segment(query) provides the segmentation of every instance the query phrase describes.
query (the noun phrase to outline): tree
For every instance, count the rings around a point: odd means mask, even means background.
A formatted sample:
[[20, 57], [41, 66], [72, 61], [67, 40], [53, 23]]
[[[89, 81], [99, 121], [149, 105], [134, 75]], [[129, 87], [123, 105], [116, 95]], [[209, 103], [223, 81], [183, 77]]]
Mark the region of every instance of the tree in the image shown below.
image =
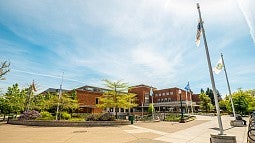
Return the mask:
[[213, 109], [213, 105], [211, 104], [211, 100], [207, 94], [203, 93], [202, 92], [199, 96], [200, 102], [201, 100], [200, 104], [200, 108], [206, 112], [208, 112], [212, 110]]
[[[136, 107], [138, 105], [134, 102], [136, 101], [135, 94], [126, 92], [128, 91], [128, 87], [127, 83], [123, 83], [121, 80], [114, 82], [108, 80], [104, 80], [105, 84], [105, 85], [109, 90], [110, 91], [106, 91], [100, 99], [100, 101], [98, 105], [97, 106], [101, 108], [124, 108], [124, 109]], [[117, 117], [117, 112], [115, 109], [116, 115], [116, 119]]]
[[73, 112], [79, 108], [79, 105], [77, 99], [76, 91], [74, 90], [70, 91], [72, 92], [63, 93], [61, 99], [59, 100], [58, 98], [58, 94], [56, 93], [49, 93], [36, 95], [32, 100], [32, 104], [33, 104], [32, 108], [41, 112], [43, 111], [47, 111], [51, 113], [55, 113], [56, 112], [58, 101], [59, 103], [59, 111], [65, 111], [72, 114]]
[[0, 69], [0, 80], [4, 80], [6, 78], [2, 77], [10, 71], [9, 66], [10, 66], [10, 62], [4, 61], [5, 62], [1, 62]]
[[[249, 102], [250, 102], [251, 100], [253, 103], [254, 99], [253, 98], [253, 102], [252, 100], [252, 97], [248, 94], [240, 89], [238, 91], [232, 94], [232, 96], [234, 107], [236, 112], [243, 115], [244, 114], [248, 113]], [[229, 104], [231, 104], [230, 102], [229, 100]]]
[[1, 112], [5, 114], [16, 113], [14, 114], [22, 113], [20, 112], [24, 111], [26, 97], [28, 89], [27, 88], [25, 89], [20, 90], [17, 83], [12, 86], [13, 87], [8, 87], [8, 89], [6, 93], [2, 96], [0, 102]]
[[[204, 89], [201, 89], [201, 93], [206, 93], [204, 94], [208, 95], [211, 100], [211, 102], [214, 106], [215, 105], [214, 94], [213, 95], [213, 90], [209, 88], [207, 88], [205, 92]], [[221, 96], [218, 90], [216, 90], [217, 98], [218, 96], [218, 101], [222, 100], [221, 99]]]

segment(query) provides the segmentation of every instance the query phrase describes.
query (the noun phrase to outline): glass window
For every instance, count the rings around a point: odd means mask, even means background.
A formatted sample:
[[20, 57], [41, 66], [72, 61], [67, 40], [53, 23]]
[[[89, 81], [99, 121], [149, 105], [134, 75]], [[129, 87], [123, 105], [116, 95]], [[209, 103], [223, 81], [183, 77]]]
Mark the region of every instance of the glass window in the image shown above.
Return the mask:
[[159, 96], [161, 96], [161, 93], [159, 93]]
[[164, 94], [166, 93], [162, 93], [162, 96], [166, 95]]
[[169, 92], [166, 92], [166, 95], [169, 95]]
[[160, 99], [158, 99], [157, 102], [160, 103]]

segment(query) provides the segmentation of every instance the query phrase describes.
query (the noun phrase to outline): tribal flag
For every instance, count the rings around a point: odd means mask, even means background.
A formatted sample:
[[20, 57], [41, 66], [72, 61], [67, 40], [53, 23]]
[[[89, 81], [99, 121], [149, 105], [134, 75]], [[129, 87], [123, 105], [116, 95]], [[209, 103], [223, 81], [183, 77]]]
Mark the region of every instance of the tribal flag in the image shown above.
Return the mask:
[[199, 22], [197, 26], [197, 31], [196, 38], [195, 43], [196, 41], [196, 46], [199, 47], [200, 43], [200, 38], [202, 33], [202, 29], [201, 22]]
[[189, 91], [190, 89], [189, 81], [188, 83], [185, 87], [185, 90]]
[[221, 71], [223, 67], [223, 65], [222, 58], [220, 58], [217, 63], [215, 68], [212, 70], [217, 74], [219, 74]]

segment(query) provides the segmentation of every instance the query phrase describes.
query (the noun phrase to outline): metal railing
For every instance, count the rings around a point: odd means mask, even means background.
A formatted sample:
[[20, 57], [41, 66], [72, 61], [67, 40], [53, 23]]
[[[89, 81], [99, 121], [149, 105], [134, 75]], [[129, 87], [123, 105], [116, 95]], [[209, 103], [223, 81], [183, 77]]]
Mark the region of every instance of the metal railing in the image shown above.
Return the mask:
[[255, 143], [255, 112], [253, 112], [250, 117], [249, 122], [247, 134], [247, 143]]

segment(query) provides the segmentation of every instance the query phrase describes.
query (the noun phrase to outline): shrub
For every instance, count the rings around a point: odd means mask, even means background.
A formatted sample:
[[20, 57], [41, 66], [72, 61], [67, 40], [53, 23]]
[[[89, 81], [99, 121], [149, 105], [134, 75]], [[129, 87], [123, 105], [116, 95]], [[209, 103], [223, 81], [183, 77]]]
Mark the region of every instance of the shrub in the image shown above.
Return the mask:
[[71, 115], [69, 113], [65, 112], [61, 112], [61, 118], [65, 120], [67, 120], [71, 119]]
[[19, 120], [34, 120], [39, 117], [41, 116], [39, 112], [34, 110], [30, 111], [32, 110], [27, 110], [29, 111], [24, 111], [23, 114], [20, 115]]
[[41, 114], [41, 117], [36, 119], [40, 120], [53, 120], [54, 118], [54, 116], [52, 114], [47, 111], [43, 111], [39, 114]]
[[86, 121], [114, 121], [115, 119], [116, 118], [109, 113], [105, 113], [103, 114], [91, 114], [87, 116]]

